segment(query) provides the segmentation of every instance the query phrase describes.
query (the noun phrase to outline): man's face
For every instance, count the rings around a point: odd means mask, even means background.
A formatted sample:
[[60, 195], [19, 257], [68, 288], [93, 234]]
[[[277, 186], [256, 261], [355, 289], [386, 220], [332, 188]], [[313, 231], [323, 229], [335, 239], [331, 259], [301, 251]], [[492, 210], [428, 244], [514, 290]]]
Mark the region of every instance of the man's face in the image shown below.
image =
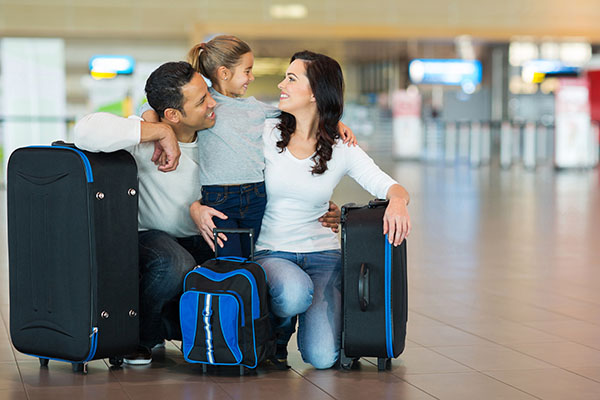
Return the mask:
[[214, 110], [216, 103], [208, 91], [206, 83], [200, 74], [195, 73], [194, 77], [187, 84], [183, 86], [181, 90], [184, 98], [183, 107], [184, 112], [181, 116], [181, 123], [195, 130], [203, 130], [214, 126], [215, 122], [215, 115]]

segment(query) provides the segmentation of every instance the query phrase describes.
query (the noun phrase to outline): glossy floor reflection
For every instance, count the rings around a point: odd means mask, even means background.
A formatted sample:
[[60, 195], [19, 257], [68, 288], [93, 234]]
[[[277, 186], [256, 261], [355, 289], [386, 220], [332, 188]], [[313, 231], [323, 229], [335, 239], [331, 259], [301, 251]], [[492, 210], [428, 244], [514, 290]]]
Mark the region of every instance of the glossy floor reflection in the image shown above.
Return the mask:
[[[1, 192], [0, 275], [0, 399], [281, 399], [573, 399], [600, 399], [600, 233], [600, 178], [597, 171], [569, 171], [557, 173], [548, 167], [529, 172], [517, 167], [507, 171], [492, 167], [473, 169], [466, 166], [447, 166], [391, 162], [381, 153], [373, 153], [381, 166], [408, 188], [412, 196], [410, 209], [414, 229], [409, 240], [409, 319], [407, 347], [390, 372], [378, 373], [373, 359], [362, 360], [359, 371], [316, 371], [302, 361], [294, 345], [290, 345], [290, 371], [261, 371], [255, 375], [243, 377], [203, 376], [199, 367], [186, 364], [175, 342], [154, 353], [155, 362], [149, 367], [128, 367], [112, 371], [103, 360], [91, 362], [87, 376], [72, 374], [70, 365], [52, 361], [48, 368], [40, 368], [36, 359], [17, 353], [12, 347], [8, 335], [8, 297], [5, 204], [5, 191]], [[336, 203], [368, 201], [372, 197], [352, 182], [344, 180], [335, 192]]]

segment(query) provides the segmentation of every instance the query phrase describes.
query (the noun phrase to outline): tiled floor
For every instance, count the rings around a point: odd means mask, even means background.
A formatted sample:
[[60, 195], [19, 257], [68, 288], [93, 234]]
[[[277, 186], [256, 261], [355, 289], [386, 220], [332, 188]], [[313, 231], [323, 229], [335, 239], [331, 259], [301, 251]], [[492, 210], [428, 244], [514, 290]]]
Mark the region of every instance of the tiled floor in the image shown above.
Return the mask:
[[[409, 243], [410, 283], [408, 340], [405, 352], [394, 362], [392, 372], [378, 373], [373, 360], [363, 360], [358, 371], [316, 371], [301, 361], [299, 353], [291, 349], [289, 371], [260, 371], [254, 376], [203, 376], [199, 367], [185, 364], [175, 343], [168, 343], [166, 349], [154, 352], [155, 361], [148, 367], [128, 367], [112, 371], [104, 361], [91, 362], [88, 375], [72, 374], [70, 365], [54, 362], [47, 368], [40, 368], [37, 360], [14, 351], [8, 337], [8, 294], [6, 236], [4, 227], [0, 235], [0, 399], [225, 399], [437, 399], [570, 399], [600, 399], [600, 182], [598, 171], [553, 172], [549, 167], [527, 172], [518, 167], [505, 171], [492, 166], [476, 169], [391, 162], [382, 154], [376, 154], [382, 166], [408, 188], [412, 195], [411, 214], [414, 228]], [[370, 197], [350, 181], [344, 179], [333, 197], [338, 203], [367, 201]], [[0, 192], [2, 208], [1, 221], [5, 227], [5, 192]]]

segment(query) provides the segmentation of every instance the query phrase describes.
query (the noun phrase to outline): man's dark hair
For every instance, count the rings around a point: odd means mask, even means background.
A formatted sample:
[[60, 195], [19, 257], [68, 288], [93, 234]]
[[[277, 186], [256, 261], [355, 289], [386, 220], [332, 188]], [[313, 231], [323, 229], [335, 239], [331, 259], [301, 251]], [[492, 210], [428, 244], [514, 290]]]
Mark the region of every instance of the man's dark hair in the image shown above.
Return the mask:
[[190, 64], [186, 62], [169, 62], [162, 65], [152, 72], [146, 82], [145, 90], [149, 105], [158, 113], [160, 118], [164, 118], [164, 111], [169, 108], [177, 109], [185, 116], [183, 105], [184, 100], [181, 88], [185, 85], [190, 82], [196, 72]]

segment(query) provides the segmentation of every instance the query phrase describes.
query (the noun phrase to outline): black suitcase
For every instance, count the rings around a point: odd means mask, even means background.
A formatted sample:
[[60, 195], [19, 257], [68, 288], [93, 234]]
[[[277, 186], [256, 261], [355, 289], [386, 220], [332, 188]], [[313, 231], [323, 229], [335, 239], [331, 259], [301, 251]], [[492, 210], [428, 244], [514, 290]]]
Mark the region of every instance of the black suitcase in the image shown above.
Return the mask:
[[85, 152], [60, 142], [55, 146], [34, 146], [17, 149], [11, 156], [8, 165], [7, 190], [10, 298], [10, 331], [12, 342], [18, 351], [38, 357], [43, 367], [52, 359], [73, 363], [73, 370], [86, 372], [87, 361], [109, 357], [112, 365], [121, 365], [123, 355], [135, 350], [139, 341], [138, 292], [139, 279], [137, 222], [138, 196], [137, 168], [133, 157], [125, 151], [110, 153]]
[[383, 217], [387, 204], [386, 200], [373, 200], [367, 206], [343, 205], [342, 210], [343, 303], [343, 323], [341, 365], [345, 368], [351, 368], [353, 363], [360, 357], [378, 357], [378, 370], [391, 369], [391, 359], [398, 357], [404, 351], [408, 310], [407, 305], [407, 282], [406, 239], [399, 247], [392, 247], [383, 234]]

